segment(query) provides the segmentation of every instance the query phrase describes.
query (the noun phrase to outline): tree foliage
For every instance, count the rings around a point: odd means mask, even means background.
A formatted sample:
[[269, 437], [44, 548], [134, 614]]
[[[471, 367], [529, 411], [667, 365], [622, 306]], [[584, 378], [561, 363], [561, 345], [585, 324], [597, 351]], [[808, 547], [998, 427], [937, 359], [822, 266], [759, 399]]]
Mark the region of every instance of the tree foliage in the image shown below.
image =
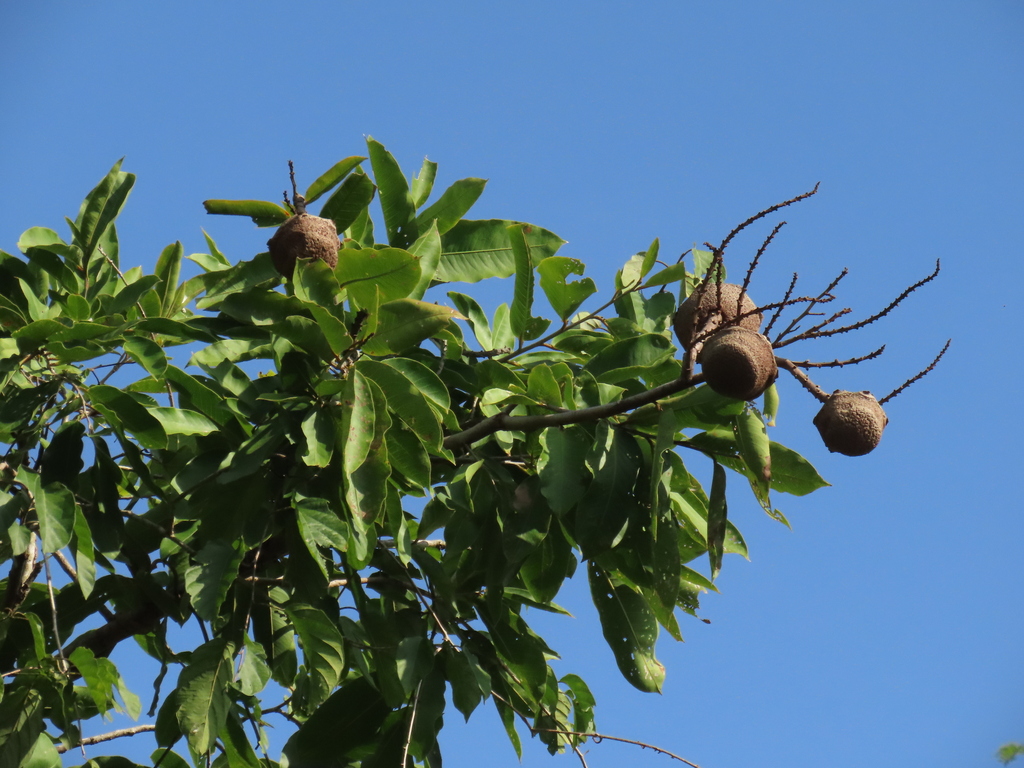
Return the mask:
[[[723, 244], [665, 264], [656, 241], [624, 262], [601, 306], [580, 312], [598, 290], [579, 260], [556, 255], [564, 240], [545, 228], [512, 220], [465, 219], [486, 182], [468, 177], [433, 195], [436, 165], [428, 161], [410, 181], [384, 146], [369, 138], [367, 155], [342, 159], [290, 202], [207, 200], [209, 213], [249, 216], [259, 227], [279, 226], [302, 205], [324, 198], [320, 211], [343, 234], [337, 267], [303, 259], [284, 281], [266, 253], [233, 262], [207, 234], [208, 251], [186, 257], [180, 242], [166, 246], [149, 275], [137, 267], [122, 271], [116, 222], [136, 179], [117, 164], [87, 196], [65, 239], [49, 228], [33, 227], [20, 236], [18, 256], [0, 252], [0, 555], [9, 565], [0, 624], [0, 766], [58, 766], [60, 754], [103, 733], [102, 718], [115, 710], [139, 718], [145, 708], [108, 657], [120, 643], [133, 643], [161, 666], [149, 718], [161, 765], [237, 765], [346, 766], [441, 765], [437, 739], [449, 699], [466, 719], [485, 701], [496, 707], [516, 752], [526, 732], [555, 752], [576, 749], [594, 732], [594, 698], [582, 678], [552, 669], [557, 653], [530, 626], [528, 609], [562, 612], [555, 601], [566, 578], [587, 578], [606, 641], [624, 678], [641, 691], [659, 691], [666, 675], [655, 648], [661, 631], [681, 640], [680, 613], [695, 616], [727, 553], [747, 553], [726, 506], [727, 480], [750, 484], [756, 504], [782, 522], [775, 494], [806, 494], [826, 484], [805, 458], [768, 438], [765, 420], [778, 410], [774, 385], [761, 408], [714, 393], [675, 344], [671, 322], [679, 302], [702, 283], [724, 279]], [[489, 313], [458, 285], [508, 277], [509, 301]], [[283, 717], [298, 725], [280, 756], [267, 755], [264, 724]], [[171, 625], [194, 627], [197, 647], [176, 647], [168, 638]], [[768, 309], [829, 302], [834, 285], [814, 299], [787, 297]], [[383, 225], [369, 215], [375, 196]], [[183, 278], [187, 259], [200, 273]]]

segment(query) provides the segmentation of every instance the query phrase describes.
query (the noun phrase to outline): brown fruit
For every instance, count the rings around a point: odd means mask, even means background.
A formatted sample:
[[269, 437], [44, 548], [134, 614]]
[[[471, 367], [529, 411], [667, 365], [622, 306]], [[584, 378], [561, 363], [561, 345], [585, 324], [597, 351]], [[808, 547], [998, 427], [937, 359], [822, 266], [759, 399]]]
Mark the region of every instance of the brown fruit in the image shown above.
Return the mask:
[[275, 267], [284, 277], [290, 277], [294, 270], [296, 259], [320, 259], [333, 269], [337, 265], [339, 243], [335, 224], [332, 220], [300, 212], [286, 220], [268, 241], [268, 247]]
[[755, 330], [739, 326], [732, 326], [717, 331], [705, 342], [701, 355], [701, 365], [705, 381], [715, 392], [724, 396], [747, 401], [756, 399], [775, 381], [778, 371], [772, 347], [768, 339]]
[[[705, 336], [721, 326], [733, 323], [739, 315], [754, 311], [757, 307], [747, 294], [743, 294], [742, 302], [738, 302], [742, 287], [734, 284], [722, 284], [708, 283], [702, 289], [698, 287], [679, 307], [673, 319], [674, 330], [681, 347], [689, 352], [694, 345], [694, 340], [701, 335]], [[763, 317], [760, 312], [742, 317], [735, 325], [755, 331], [759, 331]], [[694, 354], [699, 354], [701, 343], [698, 341]]]
[[869, 391], [853, 392], [837, 390], [828, 397], [813, 421], [829, 451], [851, 456], [865, 455], [873, 450], [879, 443], [888, 418], [880, 405]]

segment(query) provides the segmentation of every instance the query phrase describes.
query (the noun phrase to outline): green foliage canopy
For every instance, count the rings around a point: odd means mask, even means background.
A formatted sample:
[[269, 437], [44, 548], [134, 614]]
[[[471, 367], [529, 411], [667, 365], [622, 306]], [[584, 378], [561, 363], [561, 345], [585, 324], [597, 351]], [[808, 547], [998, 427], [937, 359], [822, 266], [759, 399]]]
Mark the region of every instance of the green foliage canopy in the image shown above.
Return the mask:
[[[561, 612], [555, 597], [582, 563], [610, 650], [624, 678], [642, 691], [659, 691], [666, 672], [654, 653], [659, 631], [681, 640], [678, 612], [695, 616], [727, 553], [747, 554], [743, 538], [727, 514], [726, 479], [738, 475], [767, 513], [784, 521], [770, 500], [773, 492], [803, 495], [826, 484], [805, 459], [769, 439], [758, 407], [714, 394], [684, 362], [670, 331], [674, 309], [708, 269], [710, 253], [696, 251], [692, 267], [658, 261], [658, 241], [626, 260], [602, 306], [579, 312], [598, 289], [578, 260], [556, 255], [564, 241], [548, 229], [512, 220], [465, 219], [486, 183], [475, 177], [458, 181], [430, 202], [436, 166], [428, 161], [410, 182], [383, 145], [369, 138], [367, 156], [347, 157], [314, 181], [303, 197], [343, 232], [338, 266], [302, 261], [284, 283], [265, 252], [234, 264], [207, 235], [208, 252], [187, 256], [202, 272], [183, 279], [183, 245], [166, 246], [152, 274], [122, 269], [115, 222], [136, 179], [117, 164], [87, 196], [65, 242], [54, 230], [36, 226], [21, 235], [18, 256], [0, 252], [0, 556], [8, 565], [0, 627], [0, 765], [59, 766], [61, 753], [103, 730], [98, 719], [115, 710], [140, 718], [144, 707], [108, 657], [121, 642], [133, 643], [162, 666], [150, 712], [161, 765], [237, 765], [346, 766], [441, 765], [437, 741], [447, 694], [466, 719], [485, 701], [495, 706], [517, 752], [523, 726], [553, 752], [578, 748], [594, 730], [594, 699], [583, 679], [551, 669], [557, 654], [528, 624], [525, 608]], [[488, 315], [471, 295], [451, 289], [447, 306], [423, 299], [446, 283], [471, 283], [510, 277], [510, 301]], [[273, 202], [208, 200], [210, 213], [249, 216], [260, 226], [280, 225], [292, 210]], [[266, 754], [264, 724], [282, 715], [299, 725], [280, 758]], [[172, 623], [201, 629], [198, 648], [171, 648], [167, 629]], [[271, 680], [288, 692], [284, 701], [267, 699]], [[369, 216], [375, 195], [383, 213], [382, 229]], [[712, 579], [692, 567], [707, 556]], [[544, 318], [543, 298], [557, 320]]]

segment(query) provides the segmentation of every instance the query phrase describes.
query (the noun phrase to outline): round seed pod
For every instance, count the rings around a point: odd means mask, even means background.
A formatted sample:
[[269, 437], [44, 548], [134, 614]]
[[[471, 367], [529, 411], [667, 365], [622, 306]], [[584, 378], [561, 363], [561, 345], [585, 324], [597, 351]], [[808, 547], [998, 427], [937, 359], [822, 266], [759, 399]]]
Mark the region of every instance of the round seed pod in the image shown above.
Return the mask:
[[888, 422], [888, 417], [873, 395], [868, 391], [854, 392], [837, 390], [831, 394], [813, 420], [828, 450], [850, 456], [864, 455], [872, 451], [879, 443], [884, 429]]
[[700, 358], [705, 381], [716, 393], [739, 400], [750, 401], [760, 396], [777, 378], [778, 372], [773, 349], [768, 339], [756, 331], [740, 326], [731, 326], [717, 331], [705, 343]]
[[275, 267], [284, 277], [290, 277], [294, 270], [296, 259], [320, 259], [333, 269], [337, 265], [339, 242], [335, 225], [332, 220], [300, 212], [286, 220], [268, 241], [268, 247]]
[[[743, 294], [742, 302], [738, 301], [743, 287], [733, 284], [721, 284], [709, 283], [696, 289], [679, 307], [673, 319], [673, 324], [676, 337], [684, 350], [690, 351], [694, 344], [694, 339], [718, 328], [733, 323], [738, 316], [755, 310], [756, 306], [747, 294]], [[761, 312], [744, 316], [736, 325], [755, 331], [759, 331], [763, 318]], [[694, 350], [696, 355], [700, 352], [699, 348]]]

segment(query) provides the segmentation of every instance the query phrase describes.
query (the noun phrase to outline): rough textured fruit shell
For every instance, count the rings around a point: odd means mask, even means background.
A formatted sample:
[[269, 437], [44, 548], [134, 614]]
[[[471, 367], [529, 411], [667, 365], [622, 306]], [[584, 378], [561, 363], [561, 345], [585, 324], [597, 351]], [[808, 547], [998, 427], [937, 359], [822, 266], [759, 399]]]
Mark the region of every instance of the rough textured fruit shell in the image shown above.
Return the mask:
[[719, 394], [741, 400], [753, 400], [760, 396], [777, 377], [778, 371], [772, 347], [768, 339], [756, 331], [741, 326], [731, 326], [715, 332], [706, 342], [701, 355], [702, 370], [706, 383]]
[[[742, 287], [734, 284], [721, 284], [721, 312], [719, 312], [719, 289], [717, 283], [708, 283], [703, 290], [697, 289], [680, 305], [673, 319], [674, 332], [683, 349], [690, 350], [696, 337], [732, 322], [737, 316], [755, 310], [756, 306], [748, 294], [744, 294], [742, 302], [737, 313], [737, 305]], [[760, 312], [742, 318], [736, 325], [759, 332], [763, 317]]]
[[335, 223], [331, 220], [303, 213], [293, 216], [283, 223], [268, 241], [268, 247], [275, 267], [283, 276], [291, 277], [297, 258], [324, 260], [332, 269], [337, 265], [339, 243]]
[[836, 390], [825, 402], [813, 421], [829, 451], [849, 456], [860, 456], [871, 452], [879, 443], [888, 419], [884, 411], [870, 392], [852, 392]]

